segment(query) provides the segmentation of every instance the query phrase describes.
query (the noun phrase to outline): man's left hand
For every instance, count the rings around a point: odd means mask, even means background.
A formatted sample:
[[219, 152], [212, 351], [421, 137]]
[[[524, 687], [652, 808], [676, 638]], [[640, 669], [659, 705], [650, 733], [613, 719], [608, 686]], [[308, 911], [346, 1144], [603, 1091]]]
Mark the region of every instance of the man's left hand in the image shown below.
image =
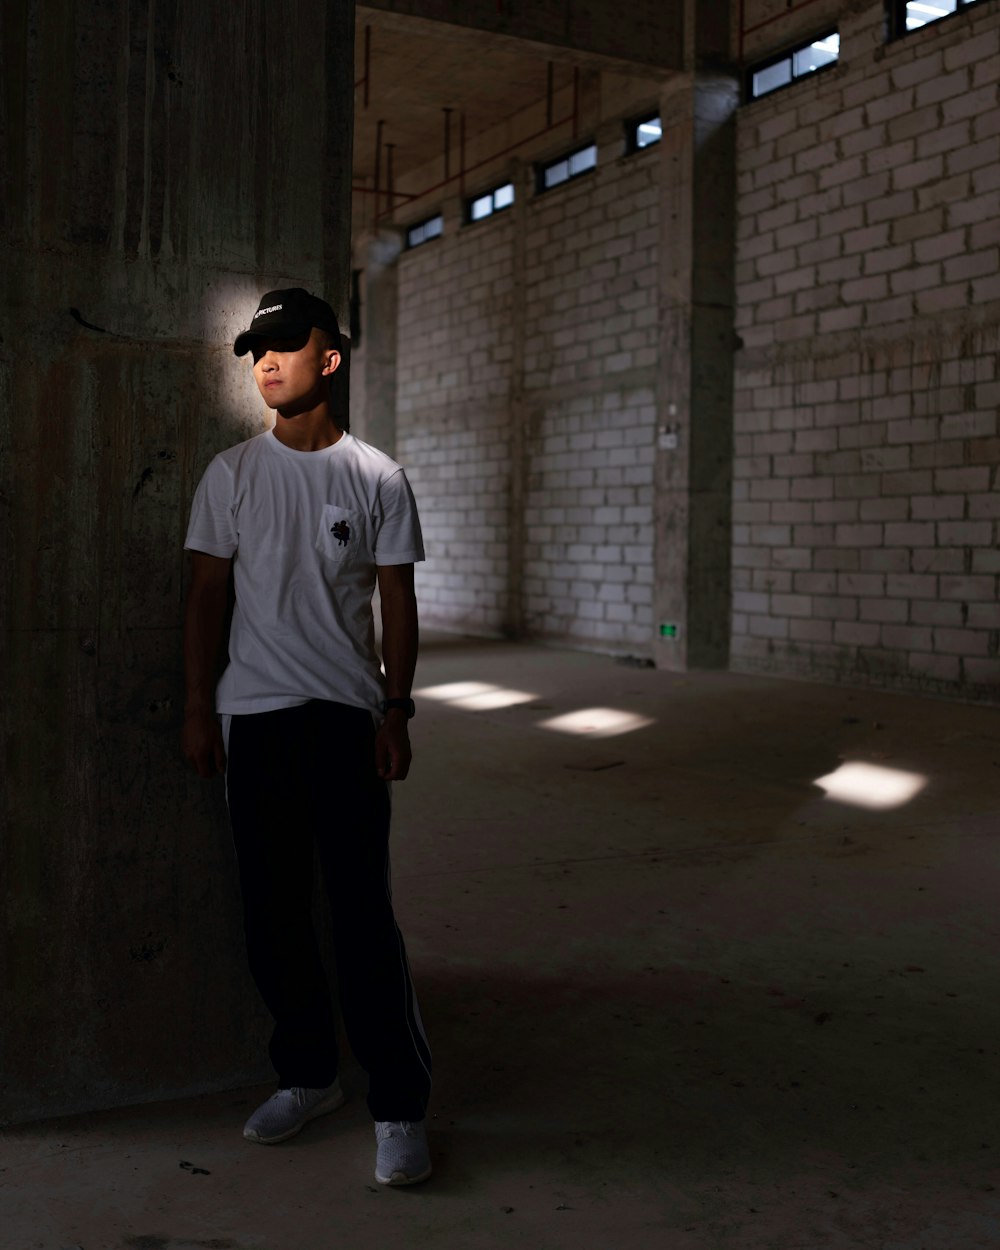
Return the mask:
[[407, 717], [400, 709], [390, 708], [376, 734], [375, 747], [376, 770], [381, 778], [387, 781], [404, 780], [408, 773], [412, 757], [412, 753], [409, 741]]

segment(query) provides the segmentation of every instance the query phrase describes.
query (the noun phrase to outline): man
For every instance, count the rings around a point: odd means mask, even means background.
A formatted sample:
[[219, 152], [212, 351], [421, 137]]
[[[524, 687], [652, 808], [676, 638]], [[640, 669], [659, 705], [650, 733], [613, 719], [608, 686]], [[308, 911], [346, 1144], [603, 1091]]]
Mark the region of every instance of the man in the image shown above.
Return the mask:
[[[368, 1106], [376, 1122], [376, 1180], [391, 1185], [417, 1183], [432, 1172], [424, 1128], [431, 1062], [391, 901], [388, 854], [389, 782], [406, 778], [411, 759], [408, 731], [418, 634], [412, 565], [424, 556], [415, 504], [402, 469], [384, 454], [341, 430], [331, 411], [329, 382], [341, 360], [338, 322], [328, 304], [298, 287], [265, 294], [248, 330], [235, 339], [235, 355], [252, 354], [254, 379], [275, 419], [274, 428], [215, 456], [196, 490], [185, 547], [192, 552], [192, 577], [185, 618], [186, 706], [181, 748], [202, 778], [224, 771], [241, 883], [248, 958], [253, 977], [275, 1022], [269, 1052], [278, 1075], [278, 1091], [249, 1118], [243, 1134], [256, 1143], [278, 1143], [298, 1132], [307, 1121], [342, 1105], [334, 1012], [310, 918], [314, 853], [318, 852], [331, 911], [341, 1015], [355, 1056], [369, 1075]], [[226, 667], [213, 692], [224, 631], [231, 569], [236, 592]], [[384, 679], [375, 651], [371, 600], [377, 579], [382, 605]]]

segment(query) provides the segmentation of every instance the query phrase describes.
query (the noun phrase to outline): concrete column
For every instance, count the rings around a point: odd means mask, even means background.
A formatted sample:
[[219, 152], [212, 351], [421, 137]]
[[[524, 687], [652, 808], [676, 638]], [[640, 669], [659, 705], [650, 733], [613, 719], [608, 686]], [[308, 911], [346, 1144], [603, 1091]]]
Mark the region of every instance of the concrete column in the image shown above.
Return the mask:
[[532, 189], [533, 167], [516, 158], [510, 164], [510, 178], [515, 188], [514, 204], [508, 211], [513, 215], [511, 235], [512, 265], [511, 299], [512, 351], [509, 376], [507, 574], [507, 600], [503, 631], [507, 638], [519, 639], [525, 636], [524, 584], [525, 570], [525, 546], [527, 539], [526, 508], [529, 468], [528, 430], [530, 413], [525, 391], [524, 369], [527, 289], [526, 254], [528, 204]]
[[398, 258], [403, 248], [403, 232], [389, 228], [361, 242], [356, 251], [356, 262], [363, 270], [362, 285], [361, 340], [354, 354], [354, 368], [352, 408], [357, 417], [353, 433], [393, 457], [396, 453], [396, 380], [398, 329]]
[[4, 644], [4, 834], [0, 873], [8, 900], [0, 931], [0, 1117], [5, 1122], [229, 1086], [261, 1077], [267, 1025], [245, 970], [237, 891], [221, 781], [200, 782], [180, 760], [182, 545], [192, 490], [212, 453], [264, 428], [264, 410], [246, 365], [230, 349], [264, 289], [295, 283], [324, 291], [347, 322], [354, 5], [346, 0], [287, 0], [279, 23], [265, 1], [180, 7], [179, 0], [113, 0], [97, 5], [15, 0], [4, 9], [0, 72], [4, 95], [0, 327]]
[[690, 667], [723, 667], [727, 665], [730, 618], [734, 207], [735, 203], [735, 111], [739, 100], [736, 77], [719, 63], [728, 4], [699, 4], [698, 27], [694, 22], [694, 4], [688, 3], [688, 73], [675, 79], [663, 93], [661, 260], [662, 339], [658, 382], [658, 442], [656, 470], [654, 653], [658, 666], [682, 671]]

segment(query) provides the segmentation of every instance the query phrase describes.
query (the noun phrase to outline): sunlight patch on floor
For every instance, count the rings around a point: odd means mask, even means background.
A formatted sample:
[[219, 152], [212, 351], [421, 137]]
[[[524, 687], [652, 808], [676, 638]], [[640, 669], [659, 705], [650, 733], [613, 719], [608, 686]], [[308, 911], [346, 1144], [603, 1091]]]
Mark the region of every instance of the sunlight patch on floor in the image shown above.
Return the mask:
[[539, 696], [530, 693], [496, 686], [488, 683], [466, 681], [425, 688], [414, 692], [414, 697], [424, 697], [440, 701], [465, 710], [493, 710], [531, 702]]
[[539, 722], [539, 727], [563, 733], [589, 736], [597, 738], [613, 737], [643, 728], [654, 723], [653, 719], [630, 712], [614, 708], [595, 707], [572, 712]]
[[815, 781], [826, 793], [826, 797], [844, 803], [875, 810], [883, 810], [899, 807], [910, 801], [926, 787], [929, 779], [923, 775], [852, 760], [844, 764], [833, 772]]

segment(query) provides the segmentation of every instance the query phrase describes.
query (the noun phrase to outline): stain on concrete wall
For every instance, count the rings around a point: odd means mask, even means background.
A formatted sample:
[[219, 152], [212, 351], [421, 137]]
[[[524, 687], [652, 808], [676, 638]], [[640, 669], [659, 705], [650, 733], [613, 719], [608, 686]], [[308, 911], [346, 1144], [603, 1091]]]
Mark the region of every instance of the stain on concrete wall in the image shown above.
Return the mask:
[[181, 618], [185, 571], [182, 544], [191, 494], [211, 454], [263, 428], [264, 413], [244, 361], [233, 358], [230, 345], [264, 289], [295, 282], [323, 290], [343, 315], [348, 290], [353, 6], [345, 0], [320, 5], [290, 0], [278, 21], [267, 4], [181, 7], [176, 0], [94, 4], [15, 2], [4, 7], [0, 40], [3, 143], [0, 358], [4, 646], [4, 919], [0, 939], [3, 1028], [0, 1119], [10, 1121], [226, 1086], [260, 1077], [264, 1021], [244, 967], [236, 880], [220, 783], [203, 783], [185, 770], [177, 744], [182, 707]]

